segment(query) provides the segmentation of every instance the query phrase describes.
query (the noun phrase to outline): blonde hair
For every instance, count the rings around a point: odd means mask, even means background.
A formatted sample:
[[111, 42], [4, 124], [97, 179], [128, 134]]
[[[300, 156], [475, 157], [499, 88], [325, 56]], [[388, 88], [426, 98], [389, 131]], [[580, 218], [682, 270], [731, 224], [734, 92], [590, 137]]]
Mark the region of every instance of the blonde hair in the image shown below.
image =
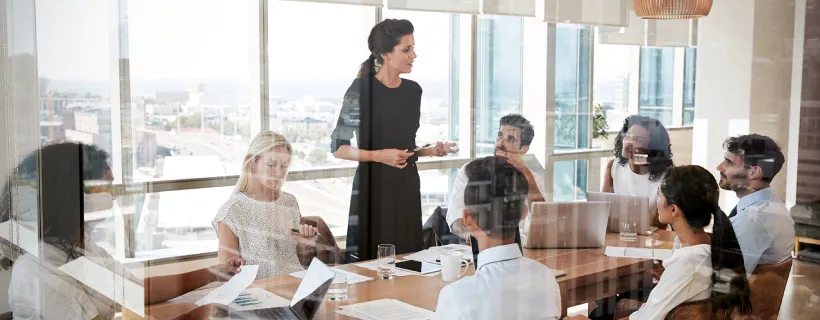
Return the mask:
[[291, 156], [293, 152], [292, 146], [284, 136], [272, 131], [264, 131], [257, 134], [251, 142], [242, 164], [242, 169], [238, 181], [234, 190], [234, 193], [245, 192], [249, 189], [252, 173], [249, 166], [263, 153], [268, 152], [278, 147], [284, 147]]

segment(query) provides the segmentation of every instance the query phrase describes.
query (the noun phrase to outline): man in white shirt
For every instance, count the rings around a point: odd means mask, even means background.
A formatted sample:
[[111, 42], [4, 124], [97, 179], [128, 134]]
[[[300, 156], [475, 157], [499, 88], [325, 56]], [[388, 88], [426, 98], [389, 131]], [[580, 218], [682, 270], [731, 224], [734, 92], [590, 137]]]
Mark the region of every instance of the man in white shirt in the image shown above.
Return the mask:
[[[495, 155], [502, 157], [524, 174], [530, 187], [527, 191], [527, 202], [534, 202], [545, 201], [543, 180], [538, 174], [531, 171], [524, 163], [522, 156], [527, 153], [534, 137], [534, 129], [528, 120], [519, 114], [510, 114], [501, 118], [495, 149]], [[453, 233], [466, 238], [467, 233], [463, 228], [461, 221], [461, 214], [464, 208], [464, 193], [468, 180], [465, 169], [467, 165], [464, 165], [458, 172], [454, 181], [448, 204], [448, 209], [446, 217], [447, 223]], [[514, 242], [521, 244], [520, 235], [517, 231]], [[523, 211], [522, 222], [526, 219], [527, 211]], [[473, 242], [474, 252], [476, 247]]]
[[551, 270], [539, 262], [523, 257], [514, 239], [522, 214], [526, 213], [525, 199], [529, 188], [525, 175], [503, 157], [495, 156], [474, 160], [464, 168], [468, 181], [464, 191], [465, 208], [460, 211], [463, 227], [475, 239], [480, 251], [475, 274], [448, 285], [440, 293], [434, 319], [558, 319], [561, 314], [561, 299], [558, 285]]
[[717, 168], [720, 173], [720, 187], [726, 190], [734, 191], [740, 200], [729, 216], [738, 239], [743, 255], [747, 273], [751, 274], [758, 264], [776, 264], [789, 258], [794, 248], [794, 222], [783, 201], [778, 198], [770, 187], [771, 181], [783, 166], [785, 159], [780, 147], [770, 137], [754, 134], [728, 138], [724, 143], [724, 160]]

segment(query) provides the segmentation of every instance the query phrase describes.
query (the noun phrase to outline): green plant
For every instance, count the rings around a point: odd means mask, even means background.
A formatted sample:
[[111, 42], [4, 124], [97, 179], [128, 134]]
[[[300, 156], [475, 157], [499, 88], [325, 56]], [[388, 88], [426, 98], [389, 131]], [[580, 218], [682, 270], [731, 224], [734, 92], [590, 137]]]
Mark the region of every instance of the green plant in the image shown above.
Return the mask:
[[603, 138], [605, 139], [609, 137], [607, 131], [609, 128], [606, 114], [599, 103], [595, 103], [593, 107], [593, 139]]

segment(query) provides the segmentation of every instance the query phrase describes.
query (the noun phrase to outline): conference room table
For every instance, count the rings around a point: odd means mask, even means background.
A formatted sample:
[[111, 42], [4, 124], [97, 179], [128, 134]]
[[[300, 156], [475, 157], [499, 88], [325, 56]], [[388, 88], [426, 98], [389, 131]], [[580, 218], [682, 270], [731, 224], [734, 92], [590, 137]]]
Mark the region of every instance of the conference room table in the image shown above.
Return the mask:
[[[566, 316], [567, 308], [629, 291], [646, 287], [652, 284], [652, 272], [657, 266], [655, 261], [650, 259], [606, 257], [604, 247], [584, 249], [524, 249], [524, 256], [536, 260], [552, 269], [565, 271], [566, 275], [556, 278], [561, 294], [562, 314]], [[344, 319], [349, 318], [335, 312], [338, 306], [382, 299], [396, 299], [415, 306], [435, 311], [440, 290], [449, 283], [442, 280], [440, 275], [430, 277], [422, 276], [403, 276], [388, 280], [378, 279], [375, 271], [348, 264], [335, 266], [344, 270], [373, 278], [374, 280], [349, 285], [347, 299], [342, 301], [323, 301], [315, 319]], [[648, 248], [671, 249], [674, 241], [674, 231], [658, 230], [650, 235], [640, 235], [635, 242], [620, 241], [618, 233], [607, 233], [605, 246], [635, 247]], [[194, 300], [176, 299], [170, 302], [145, 306], [146, 319], [169, 319], [189, 311], [195, 308]], [[286, 299], [292, 299], [301, 279], [287, 275], [272, 278], [255, 280], [250, 287], [262, 288]], [[474, 269], [471, 265], [465, 276], [472, 275]]]

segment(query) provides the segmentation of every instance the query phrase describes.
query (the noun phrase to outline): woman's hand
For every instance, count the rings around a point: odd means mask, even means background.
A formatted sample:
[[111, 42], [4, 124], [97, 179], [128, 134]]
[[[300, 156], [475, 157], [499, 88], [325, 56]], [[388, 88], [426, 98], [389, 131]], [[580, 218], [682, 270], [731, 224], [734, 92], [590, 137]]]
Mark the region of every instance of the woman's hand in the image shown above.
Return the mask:
[[407, 166], [407, 159], [414, 154], [406, 150], [390, 149], [386, 149], [382, 150], [379, 150], [378, 155], [377, 161], [384, 164], [397, 168], [402, 169]]
[[245, 260], [239, 256], [234, 256], [224, 262], [224, 264], [225, 264], [238, 268], [246, 264]]
[[460, 150], [457, 148], [455, 148], [456, 144], [455, 142], [436, 142], [435, 148], [431, 149], [430, 156], [443, 157], [449, 154], [453, 154], [458, 152]]
[[231, 279], [235, 274], [240, 272], [240, 268], [234, 265], [235, 262], [232, 262], [232, 264], [228, 264], [228, 261], [233, 261], [233, 257], [231, 260], [226, 261], [226, 263], [220, 264], [207, 268], [207, 270], [211, 273], [212, 277], [212, 281], [226, 281]]
[[291, 237], [295, 239], [299, 244], [310, 246], [316, 246], [316, 241], [318, 237], [318, 229], [310, 225], [304, 224], [299, 226], [298, 231], [300, 232], [291, 232]]

